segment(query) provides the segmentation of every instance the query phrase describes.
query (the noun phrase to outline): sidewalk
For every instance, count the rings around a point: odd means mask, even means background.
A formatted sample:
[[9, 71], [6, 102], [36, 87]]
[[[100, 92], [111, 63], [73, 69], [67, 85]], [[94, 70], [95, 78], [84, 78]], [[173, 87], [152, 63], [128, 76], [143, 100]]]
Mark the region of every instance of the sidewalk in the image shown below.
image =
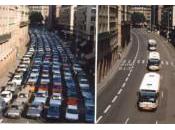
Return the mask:
[[106, 88], [108, 84], [112, 79], [114, 76], [118, 71], [119, 66], [120, 64], [127, 55], [131, 48], [132, 44], [132, 37], [131, 40], [126, 48], [123, 50], [122, 55], [120, 60], [119, 58], [117, 62], [116, 60], [116, 62], [109, 71], [108, 73], [101, 82], [97, 84], [97, 96], [100, 95], [101, 92]]

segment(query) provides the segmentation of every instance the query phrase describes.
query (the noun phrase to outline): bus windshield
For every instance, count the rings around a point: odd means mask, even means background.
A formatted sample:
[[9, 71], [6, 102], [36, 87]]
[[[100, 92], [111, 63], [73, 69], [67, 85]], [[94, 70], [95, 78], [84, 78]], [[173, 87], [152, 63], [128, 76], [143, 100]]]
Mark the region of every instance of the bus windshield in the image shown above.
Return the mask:
[[160, 64], [160, 60], [158, 59], [149, 59], [148, 62], [149, 65], [159, 65]]
[[150, 102], [155, 103], [157, 98], [157, 96], [156, 92], [152, 91], [141, 91], [139, 95], [139, 101], [142, 102]]

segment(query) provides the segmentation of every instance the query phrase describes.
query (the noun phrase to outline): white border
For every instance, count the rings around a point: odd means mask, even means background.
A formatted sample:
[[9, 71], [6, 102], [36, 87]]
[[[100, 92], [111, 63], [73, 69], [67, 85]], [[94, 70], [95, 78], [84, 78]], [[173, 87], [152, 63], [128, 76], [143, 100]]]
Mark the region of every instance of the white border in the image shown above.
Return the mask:
[[175, 5], [175, 0], [4, 0], [0, 0], [0, 5]]

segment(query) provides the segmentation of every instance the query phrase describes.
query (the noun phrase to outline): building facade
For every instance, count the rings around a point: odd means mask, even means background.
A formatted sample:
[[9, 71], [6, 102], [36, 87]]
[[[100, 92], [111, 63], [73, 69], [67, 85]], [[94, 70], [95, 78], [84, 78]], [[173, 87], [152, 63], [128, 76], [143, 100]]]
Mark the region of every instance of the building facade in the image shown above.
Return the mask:
[[[97, 69], [98, 74], [97, 78], [97, 82], [100, 83], [109, 72], [115, 63], [117, 62], [120, 55], [124, 49], [127, 44], [129, 43], [130, 35], [130, 26], [128, 22], [129, 15], [128, 12], [128, 7], [126, 6], [116, 6], [112, 5], [108, 6], [101, 5], [99, 6], [98, 7], [98, 53]], [[127, 39], [127, 42], [124, 40]]]
[[22, 57], [26, 50], [26, 46], [29, 40], [28, 29], [29, 19], [28, 21], [29, 10], [27, 6], [0, 6], [0, 49], [0, 66], [1, 72], [0, 76], [6, 72], [8, 72], [8, 70], [11, 65], [16, 63], [16, 59]]
[[74, 25], [75, 12], [76, 6], [74, 5], [63, 5], [60, 7], [59, 18], [59, 23], [58, 23], [60, 27], [61, 28], [65, 30], [70, 31], [72, 33], [73, 33]]

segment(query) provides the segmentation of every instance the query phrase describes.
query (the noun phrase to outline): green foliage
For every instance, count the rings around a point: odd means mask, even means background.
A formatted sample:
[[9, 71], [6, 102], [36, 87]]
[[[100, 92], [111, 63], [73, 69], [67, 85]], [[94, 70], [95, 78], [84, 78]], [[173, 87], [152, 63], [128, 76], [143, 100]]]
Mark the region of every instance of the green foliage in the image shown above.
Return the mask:
[[144, 14], [139, 12], [134, 12], [131, 16], [132, 23], [136, 24], [145, 22], [146, 19], [145, 18]]

